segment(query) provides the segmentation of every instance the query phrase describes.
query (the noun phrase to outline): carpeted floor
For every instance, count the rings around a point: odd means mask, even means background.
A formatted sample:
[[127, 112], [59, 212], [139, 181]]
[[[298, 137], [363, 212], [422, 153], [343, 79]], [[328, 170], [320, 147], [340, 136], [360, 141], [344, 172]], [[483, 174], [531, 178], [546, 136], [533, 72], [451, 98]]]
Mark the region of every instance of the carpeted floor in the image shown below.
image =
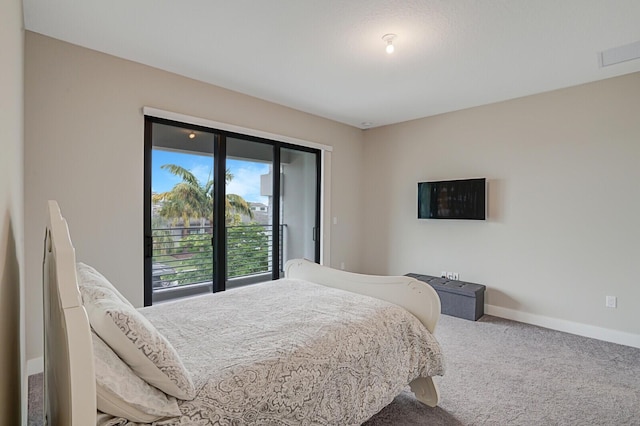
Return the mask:
[[[618, 345], [488, 316], [473, 322], [443, 315], [436, 331], [436, 335], [443, 348], [447, 363], [446, 376], [437, 379], [441, 394], [439, 407], [432, 409], [417, 402], [410, 391], [403, 392], [388, 406], [367, 422], [365, 426], [441, 425], [640, 425], [640, 349]], [[42, 374], [29, 378], [29, 426], [38, 426], [42, 424], [38, 419], [42, 410]]]
[[43, 374], [42, 373], [29, 376], [28, 381], [28, 426], [41, 426], [44, 422], [42, 418], [43, 414]]

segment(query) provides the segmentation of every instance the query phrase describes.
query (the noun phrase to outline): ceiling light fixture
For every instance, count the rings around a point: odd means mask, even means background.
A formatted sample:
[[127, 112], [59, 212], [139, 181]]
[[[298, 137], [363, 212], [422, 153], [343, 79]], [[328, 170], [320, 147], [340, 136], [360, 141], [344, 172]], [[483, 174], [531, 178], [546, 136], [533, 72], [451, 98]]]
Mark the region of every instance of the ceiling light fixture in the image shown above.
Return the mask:
[[189, 135], [188, 137], [191, 139], [194, 139], [196, 136], [196, 134], [192, 131]]
[[386, 47], [386, 51], [389, 55], [393, 53], [395, 49], [393, 44], [393, 40], [396, 38], [396, 34], [388, 33], [390, 34], [386, 34], [381, 38], [387, 43]]

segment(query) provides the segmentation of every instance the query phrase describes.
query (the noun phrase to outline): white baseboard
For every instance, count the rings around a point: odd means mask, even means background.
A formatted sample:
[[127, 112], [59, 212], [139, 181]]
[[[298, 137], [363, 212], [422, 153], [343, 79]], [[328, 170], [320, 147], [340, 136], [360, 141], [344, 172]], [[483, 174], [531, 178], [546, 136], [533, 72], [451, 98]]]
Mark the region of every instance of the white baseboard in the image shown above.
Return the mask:
[[491, 305], [485, 305], [485, 313], [494, 316], [534, 325], [582, 336], [610, 342], [638, 348], [640, 348], [640, 335], [621, 331], [604, 328], [560, 319], [534, 314], [528, 313]]
[[36, 358], [27, 360], [27, 375], [29, 376], [35, 374], [40, 373], [44, 371], [44, 359], [43, 357], [40, 357]]

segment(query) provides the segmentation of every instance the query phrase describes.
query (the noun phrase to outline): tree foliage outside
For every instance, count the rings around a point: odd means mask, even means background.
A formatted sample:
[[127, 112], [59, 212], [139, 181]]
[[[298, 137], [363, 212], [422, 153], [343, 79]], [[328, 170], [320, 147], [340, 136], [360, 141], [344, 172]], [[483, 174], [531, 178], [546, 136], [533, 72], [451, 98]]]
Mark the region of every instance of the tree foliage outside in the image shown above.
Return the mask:
[[184, 247], [183, 251], [188, 251], [190, 257], [186, 257], [180, 262], [179, 266], [175, 266], [176, 274], [171, 274], [163, 275], [161, 279], [174, 285], [181, 285], [206, 281], [210, 281], [213, 273], [213, 250], [209, 234], [192, 234], [182, 239], [180, 244]]
[[[214, 184], [211, 171], [206, 182], [200, 182], [192, 172], [180, 166], [172, 164], [165, 164], [160, 167], [179, 177], [183, 180], [177, 184], [169, 191], [152, 195], [152, 200], [156, 203], [162, 203], [159, 213], [160, 216], [172, 220], [176, 226], [181, 218], [185, 228], [190, 228], [191, 220], [199, 220], [202, 227], [206, 222], [213, 223], [214, 212], [213, 205]], [[246, 215], [253, 220], [253, 213], [247, 201], [237, 194], [227, 194], [225, 202], [225, 217], [228, 225], [232, 223], [237, 215]], [[226, 184], [233, 180], [233, 175], [228, 169], [225, 173]]]
[[[228, 278], [232, 278], [266, 272], [269, 270], [269, 238], [263, 225], [251, 225], [228, 226], [227, 231], [227, 254]], [[189, 251], [190, 257], [181, 261], [179, 265], [174, 267], [177, 273], [162, 275], [161, 280], [172, 285], [181, 285], [202, 282], [211, 280], [213, 272], [213, 250], [208, 234], [192, 234], [182, 239], [180, 245], [185, 246], [185, 250]]]
[[269, 267], [268, 263], [270, 246], [269, 242], [269, 238], [265, 231], [265, 227], [261, 225], [251, 224], [231, 227], [227, 227], [227, 254], [228, 276], [230, 278], [254, 274], [268, 271]]
[[[213, 250], [211, 242], [214, 214], [213, 203], [214, 183], [210, 172], [207, 182], [200, 182], [193, 173], [177, 165], [167, 164], [160, 167], [183, 179], [169, 191], [153, 195], [152, 199], [154, 203], [161, 203], [158, 215], [172, 225], [168, 228], [153, 229], [153, 251], [154, 261], [169, 256], [180, 261], [171, 260], [171, 266], [176, 272], [158, 277], [164, 285], [181, 285], [212, 280], [213, 273]], [[268, 263], [270, 247], [265, 227], [257, 224], [241, 225], [242, 214], [253, 219], [253, 213], [248, 203], [238, 194], [226, 194], [225, 221], [227, 225], [227, 277], [236, 277], [268, 271]], [[226, 184], [234, 178], [228, 169], [225, 174]], [[182, 235], [178, 235], [170, 228], [182, 229]]]
[[170, 255], [177, 254], [181, 251], [176, 245], [174, 238], [170, 230], [162, 229], [152, 229], [153, 241], [153, 257], [157, 257], [165, 255]]

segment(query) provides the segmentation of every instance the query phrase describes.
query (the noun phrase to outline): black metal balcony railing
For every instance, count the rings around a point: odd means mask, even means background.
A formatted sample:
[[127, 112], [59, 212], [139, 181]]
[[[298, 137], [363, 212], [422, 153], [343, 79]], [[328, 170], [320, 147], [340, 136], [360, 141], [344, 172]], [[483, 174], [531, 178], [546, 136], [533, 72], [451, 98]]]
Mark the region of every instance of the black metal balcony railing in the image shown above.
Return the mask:
[[[214, 271], [213, 265], [212, 226], [207, 226], [190, 227], [157, 228], [152, 230], [152, 283], [154, 291], [165, 288], [206, 283], [211, 283]], [[272, 259], [273, 233], [271, 225], [240, 225], [226, 227], [227, 267], [227, 279], [269, 273], [273, 270]], [[280, 225], [280, 261], [278, 267], [282, 271], [282, 231], [285, 225]]]

